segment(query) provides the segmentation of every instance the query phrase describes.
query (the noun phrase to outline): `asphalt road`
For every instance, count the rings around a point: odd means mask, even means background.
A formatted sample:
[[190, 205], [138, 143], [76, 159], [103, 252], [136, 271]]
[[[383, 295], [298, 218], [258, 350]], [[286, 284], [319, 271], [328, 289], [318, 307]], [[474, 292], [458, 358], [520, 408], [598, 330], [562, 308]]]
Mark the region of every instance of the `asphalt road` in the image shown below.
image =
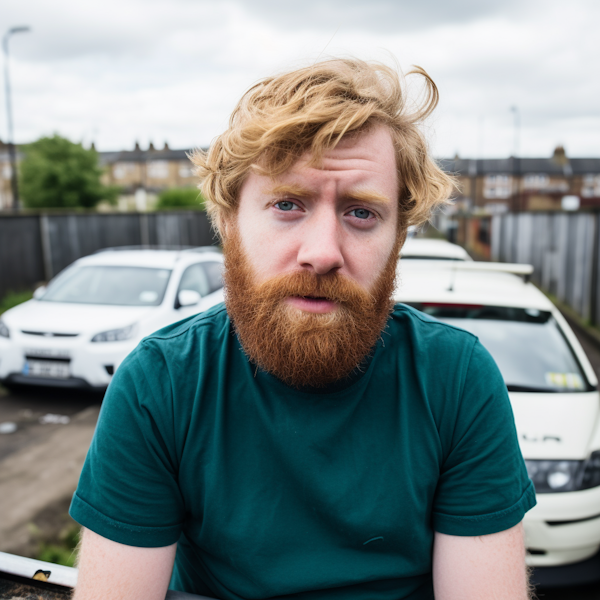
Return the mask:
[[[82, 392], [35, 389], [17, 394], [10, 393], [0, 387], [0, 422], [14, 422], [17, 426], [15, 433], [0, 435], [0, 483], [5, 465], [9, 464], [11, 459], [44, 444], [53, 436], [59, 435], [60, 428], [66, 425], [64, 417], [77, 421], [79, 415], [88, 415], [82, 420], [94, 418], [101, 403], [101, 396]], [[547, 589], [537, 589], [538, 600], [600, 600], [600, 584], [590, 586]], [[585, 336], [576, 332], [600, 380], [600, 349]]]
[[0, 467], [3, 460], [13, 453], [32, 445], [38, 444], [47, 437], [54, 428], [53, 426], [62, 424], [66, 421], [59, 417], [72, 417], [90, 406], [100, 405], [102, 396], [98, 394], [87, 394], [70, 390], [44, 389], [33, 388], [16, 394], [12, 394], [0, 387], [0, 423], [13, 422], [17, 427], [15, 433], [0, 435]]

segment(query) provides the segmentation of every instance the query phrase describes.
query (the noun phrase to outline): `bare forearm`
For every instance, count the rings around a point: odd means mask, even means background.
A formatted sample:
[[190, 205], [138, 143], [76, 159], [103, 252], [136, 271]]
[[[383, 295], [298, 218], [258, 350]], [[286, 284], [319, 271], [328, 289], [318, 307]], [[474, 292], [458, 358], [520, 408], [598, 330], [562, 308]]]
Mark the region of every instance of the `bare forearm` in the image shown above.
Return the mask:
[[171, 574], [177, 545], [160, 548], [141, 548], [128, 546], [108, 540], [88, 530], [84, 530], [79, 557], [79, 574], [73, 600], [164, 600]]
[[520, 524], [512, 529], [494, 534], [475, 537], [450, 536], [438, 533], [435, 538], [433, 570], [435, 594], [436, 600], [479, 600], [483, 598], [491, 600], [529, 600], [531, 596], [526, 565], [522, 527]]

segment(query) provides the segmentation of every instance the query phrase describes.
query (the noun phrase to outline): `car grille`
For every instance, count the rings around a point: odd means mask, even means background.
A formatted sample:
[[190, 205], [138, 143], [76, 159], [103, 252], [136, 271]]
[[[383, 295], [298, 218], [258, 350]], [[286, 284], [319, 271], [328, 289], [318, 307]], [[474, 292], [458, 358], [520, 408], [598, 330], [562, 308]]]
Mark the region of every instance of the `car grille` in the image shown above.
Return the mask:
[[31, 335], [47, 337], [76, 337], [80, 334], [76, 333], [66, 333], [44, 332], [24, 330], [21, 330], [21, 333], [28, 335]]

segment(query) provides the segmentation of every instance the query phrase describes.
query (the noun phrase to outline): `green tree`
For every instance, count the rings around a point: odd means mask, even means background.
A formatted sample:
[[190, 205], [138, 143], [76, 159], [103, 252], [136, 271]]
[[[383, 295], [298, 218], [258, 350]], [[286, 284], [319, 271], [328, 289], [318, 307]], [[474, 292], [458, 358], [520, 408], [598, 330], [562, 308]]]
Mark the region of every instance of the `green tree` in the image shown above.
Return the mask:
[[165, 190], [159, 194], [158, 201], [156, 207], [157, 210], [166, 210], [174, 208], [187, 208], [204, 209], [204, 201], [198, 189], [194, 188], [174, 188]]
[[29, 208], [49, 208], [58, 207], [71, 208], [80, 207], [91, 208], [102, 200], [115, 201], [119, 188], [104, 186], [101, 181], [102, 170], [98, 163], [98, 156], [95, 150], [86, 150], [80, 145], [56, 134], [51, 137], [44, 137], [24, 147], [25, 156], [20, 166], [20, 188], [24, 205]]

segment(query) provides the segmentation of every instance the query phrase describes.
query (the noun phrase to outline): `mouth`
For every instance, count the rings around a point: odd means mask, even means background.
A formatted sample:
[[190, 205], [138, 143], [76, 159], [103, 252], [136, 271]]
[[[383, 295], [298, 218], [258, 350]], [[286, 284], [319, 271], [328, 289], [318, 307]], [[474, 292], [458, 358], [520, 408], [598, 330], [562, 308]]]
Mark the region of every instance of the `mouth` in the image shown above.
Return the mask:
[[323, 314], [332, 312], [336, 310], [339, 305], [335, 302], [325, 297], [311, 296], [290, 296], [285, 300], [291, 305], [300, 310], [317, 314]]

